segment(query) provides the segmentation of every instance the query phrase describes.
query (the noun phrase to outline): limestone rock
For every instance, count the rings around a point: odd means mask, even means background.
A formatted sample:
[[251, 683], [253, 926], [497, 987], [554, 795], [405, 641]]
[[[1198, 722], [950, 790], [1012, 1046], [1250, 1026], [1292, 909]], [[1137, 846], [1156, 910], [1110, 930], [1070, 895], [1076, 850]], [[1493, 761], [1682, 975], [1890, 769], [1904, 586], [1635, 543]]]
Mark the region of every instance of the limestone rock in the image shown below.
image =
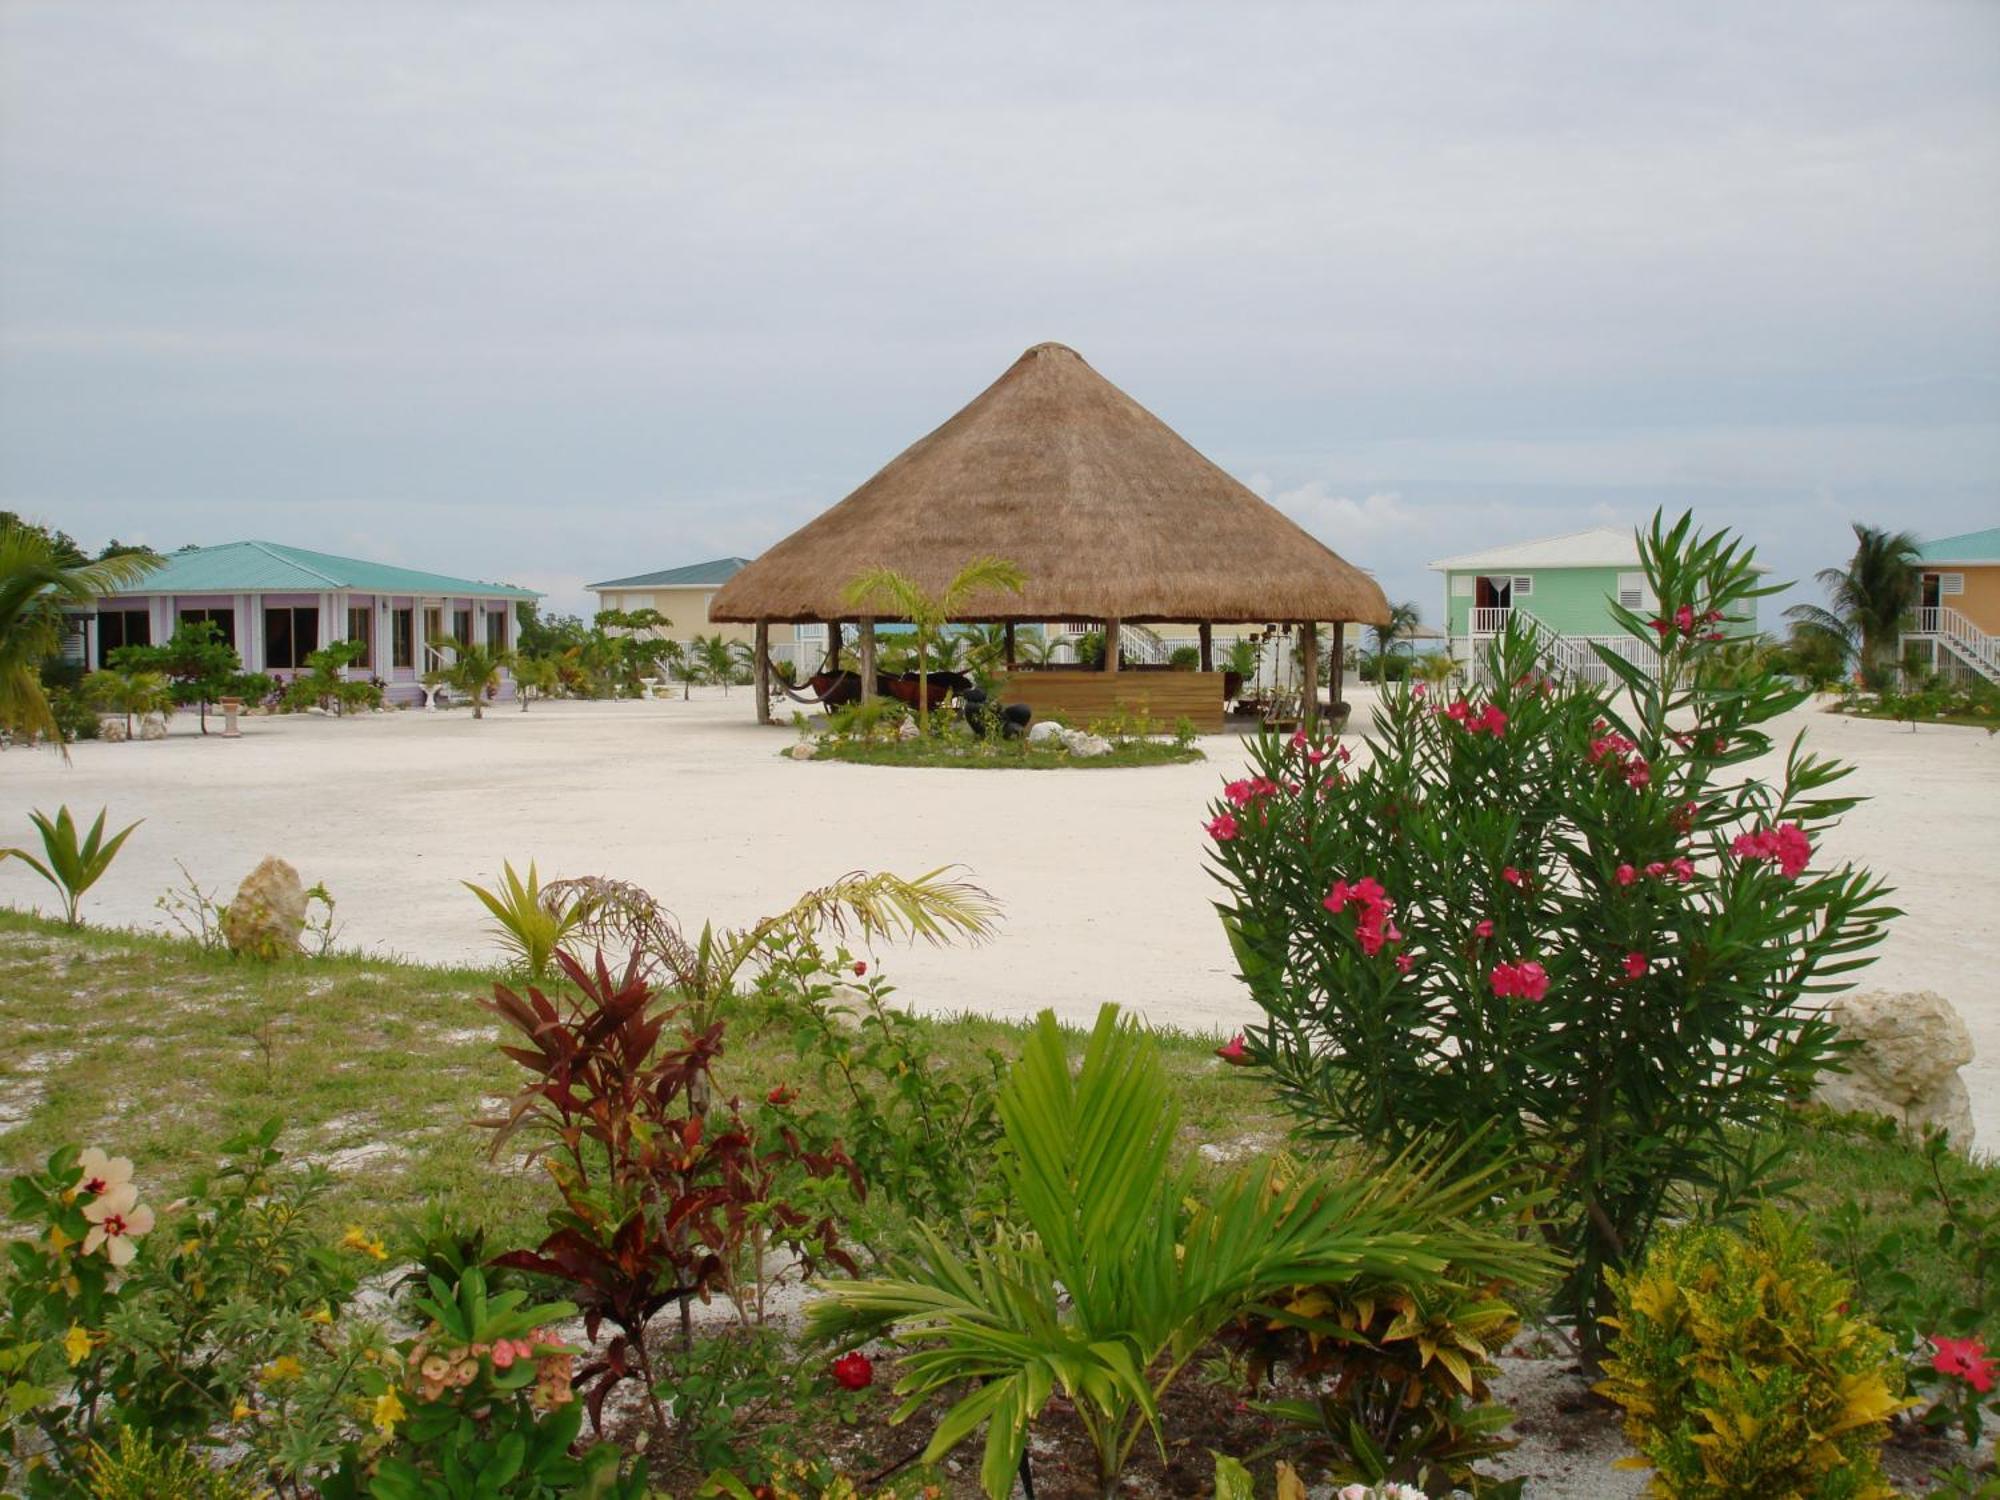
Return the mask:
[[1064, 727], [1051, 720], [1042, 720], [1032, 724], [1027, 733], [1027, 738], [1030, 744], [1042, 744], [1063, 739], [1066, 733]]
[[897, 737], [902, 740], [907, 741], [917, 738], [921, 732], [916, 722], [912, 719], [903, 719], [897, 729]]
[[1814, 1098], [1833, 1109], [1887, 1115], [1915, 1132], [1942, 1125], [1960, 1149], [1970, 1148], [1974, 1132], [1968, 1092], [1958, 1070], [1974, 1058], [1974, 1048], [1968, 1030], [1950, 1002], [1928, 991], [1911, 993], [1870, 992], [1840, 996], [1827, 1014], [1845, 1039], [1861, 1042], [1861, 1046], [1845, 1055], [1846, 1074], [1823, 1074]]
[[797, 761], [808, 761], [815, 757], [817, 750], [817, 744], [811, 741], [802, 741], [791, 746], [787, 753], [793, 759]]
[[1110, 754], [1114, 748], [1107, 739], [1085, 732], [1069, 731], [1064, 736], [1064, 743], [1072, 756], [1079, 758], [1095, 758]]
[[297, 870], [288, 863], [273, 856], [265, 858], [245, 879], [219, 921], [230, 951], [240, 955], [270, 961], [297, 953], [306, 918], [306, 892]]
[[167, 726], [164, 716], [149, 714], [142, 717], [139, 726], [139, 738], [143, 741], [159, 741], [167, 738]]
[[123, 716], [106, 716], [100, 720], [100, 739], [107, 742], [116, 743], [126, 742], [129, 737], [129, 730], [127, 722]]

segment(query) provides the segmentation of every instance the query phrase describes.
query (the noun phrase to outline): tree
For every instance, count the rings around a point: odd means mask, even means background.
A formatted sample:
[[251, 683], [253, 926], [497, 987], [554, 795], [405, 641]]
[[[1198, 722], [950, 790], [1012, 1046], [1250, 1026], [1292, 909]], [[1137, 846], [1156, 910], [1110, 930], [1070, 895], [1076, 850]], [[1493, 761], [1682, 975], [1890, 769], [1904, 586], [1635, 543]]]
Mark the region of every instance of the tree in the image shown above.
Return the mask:
[[692, 653], [700, 671], [706, 680], [722, 685], [726, 696], [728, 687], [734, 676], [735, 659], [726, 639], [719, 631], [710, 636], [695, 635], [692, 645]]
[[[1027, 579], [1017, 564], [990, 556], [973, 559], [953, 577], [937, 595], [928, 594], [911, 577], [881, 565], [859, 575], [843, 590], [846, 601], [851, 605], [887, 604], [890, 618], [907, 620], [916, 631], [918, 665], [930, 659], [931, 643], [947, 622], [962, 614], [971, 599], [984, 591], [1005, 590], [1020, 595]], [[929, 734], [929, 692], [918, 692], [919, 728]]]
[[1392, 605], [1389, 620], [1384, 624], [1371, 627], [1374, 644], [1374, 651], [1377, 656], [1387, 656], [1399, 642], [1408, 640], [1422, 620], [1419, 606], [1414, 601], [1404, 601]]
[[356, 665], [367, 650], [365, 643], [350, 640], [333, 642], [306, 655], [303, 672], [294, 678], [286, 693], [286, 708], [301, 709], [315, 706], [341, 713], [360, 707], [378, 705], [381, 699], [380, 689], [371, 682], [356, 682], [346, 679], [347, 670]]
[[137, 581], [161, 563], [153, 554], [128, 554], [87, 563], [69, 538], [6, 516], [0, 516], [0, 729], [24, 736], [42, 735], [60, 749], [64, 742], [38, 675], [42, 663], [60, 652], [64, 634], [63, 607], [93, 608], [99, 598]]
[[1785, 610], [1786, 617], [1823, 643], [1837, 643], [1843, 660], [1856, 657], [1865, 682], [1880, 690], [1895, 669], [1901, 625], [1920, 602], [1920, 544], [1910, 532], [1893, 532], [1856, 522], [1853, 526], [1857, 548], [1845, 567], [1824, 569], [1815, 576], [1829, 594], [1830, 607], [1800, 603]]
[[175, 700], [172, 686], [164, 673], [121, 666], [91, 673], [82, 684], [85, 700], [103, 712], [123, 715], [129, 740], [132, 736], [132, 721], [135, 715], [142, 720], [149, 714], [171, 714]]
[[258, 687], [270, 681], [261, 674], [246, 677], [237, 651], [221, 639], [220, 629], [212, 619], [183, 621], [163, 646], [126, 646], [111, 653], [110, 665], [128, 670], [161, 673], [170, 679], [175, 704], [198, 707], [202, 734], [206, 734], [206, 708], [223, 697], [261, 697]]
[[560, 664], [552, 657], [536, 657], [517, 655], [512, 666], [522, 713], [527, 711], [530, 696], [552, 696], [561, 681]]
[[474, 719], [483, 718], [483, 704], [497, 691], [500, 672], [513, 663], [513, 652], [497, 651], [487, 646], [461, 644], [453, 637], [440, 637], [430, 642], [434, 650], [455, 654], [449, 664], [424, 675], [427, 683], [443, 683], [470, 697]]

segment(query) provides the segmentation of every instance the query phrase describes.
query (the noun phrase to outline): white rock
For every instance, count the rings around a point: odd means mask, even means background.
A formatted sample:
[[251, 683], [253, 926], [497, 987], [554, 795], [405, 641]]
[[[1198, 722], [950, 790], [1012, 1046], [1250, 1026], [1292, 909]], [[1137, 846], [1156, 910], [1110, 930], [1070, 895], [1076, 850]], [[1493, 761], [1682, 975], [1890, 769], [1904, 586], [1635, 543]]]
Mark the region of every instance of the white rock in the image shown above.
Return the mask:
[[1053, 741], [1062, 742], [1068, 732], [1063, 726], [1051, 720], [1043, 720], [1032, 724], [1028, 731], [1027, 738], [1030, 744], [1041, 744]]
[[817, 750], [816, 742], [802, 741], [790, 747], [788, 753], [791, 758], [798, 761], [805, 761], [813, 759]]
[[118, 743], [127, 741], [129, 734], [127, 722], [122, 716], [106, 716], [100, 720], [99, 730], [101, 739], [107, 742]]
[[918, 737], [921, 731], [915, 721], [911, 719], [905, 719], [898, 725], [897, 734], [898, 738], [905, 741], [912, 740]]
[[1847, 1073], [1822, 1075], [1814, 1097], [1837, 1110], [1887, 1115], [1915, 1132], [1942, 1125], [1960, 1149], [1970, 1148], [1974, 1133], [1968, 1093], [1958, 1069], [1974, 1060], [1974, 1048], [1968, 1030], [1950, 1002], [1929, 991], [1909, 993], [1871, 992], [1842, 996], [1829, 1008], [1828, 1017], [1840, 1030], [1842, 1037], [1862, 1044], [1844, 1057]]
[[1099, 736], [1084, 733], [1071, 735], [1065, 742], [1071, 754], [1078, 758], [1095, 758], [1110, 754], [1114, 748], [1109, 741]]
[[167, 725], [163, 716], [148, 714], [141, 719], [139, 727], [139, 738], [143, 741], [159, 741], [167, 738]]

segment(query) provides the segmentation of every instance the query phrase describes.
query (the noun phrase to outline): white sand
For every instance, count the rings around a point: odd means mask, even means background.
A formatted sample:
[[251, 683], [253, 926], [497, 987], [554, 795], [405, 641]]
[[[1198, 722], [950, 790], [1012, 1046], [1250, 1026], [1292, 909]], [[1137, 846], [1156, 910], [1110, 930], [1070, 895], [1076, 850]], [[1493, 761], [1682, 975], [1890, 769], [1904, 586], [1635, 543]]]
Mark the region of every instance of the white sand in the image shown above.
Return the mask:
[[[165, 743], [79, 744], [68, 767], [48, 752], [0, 753], [0, 842], [34, 842], [26, 810], [57, 805], [147, 821], [84, 907], [92, 921], [158, 926], [155, 897], [179, 880], [175, 858], [226, 896], [262, 855], [279, 853], [335, 894], [347, 944], [433, 962], [485, 955], [483, 911], [458, 882], [493, 878], [503, 859], [538, 860], [543, 876], [602, 873], [642, 883], [689, 921], [743, 922], [780, 907], [803, 888], [857, 867], [911, 874], [959, 862], [1004, 905], [1004, 934], [987, 948], [884, 954], [904, 1000], [919, 1009], [1023, 1016], [1048, 1006], [1081, 1021], [1112, 999], [1164, 1023], [1221, 1031], [1251, 1016], [1213, 912], [1200, 824], [1206, 799], [1243, 756], [1230, 738], [1208, 740], [1209, 763], [1117, 771], [985, 772], [798, 764], [780, 756], [793, 734], [754, 726], [747, 694], [699, 690], [693, 702], [566, 703], [499, 709], [477, 724], [463, 713], [249, 719], [242, 740], [201, 739], [185, 714]], [[1967, 1072], [1982, 1143], [2000, 1148], [2000, 741], [1977, 729], [1902, 726], [1813, 713], [1797, 716], [1815, 749], [1856, 763], [1853, 789], [1870, 797], [1833, 839], [1831, 853], [1863, 861], [1894, 881], [1904, 909], [1864, 986], [1939, 990], [1965, 1014], [1981, 1056]], [[0, 862], [0, 901], [49, 907], [49, 890], [23, 866]]]

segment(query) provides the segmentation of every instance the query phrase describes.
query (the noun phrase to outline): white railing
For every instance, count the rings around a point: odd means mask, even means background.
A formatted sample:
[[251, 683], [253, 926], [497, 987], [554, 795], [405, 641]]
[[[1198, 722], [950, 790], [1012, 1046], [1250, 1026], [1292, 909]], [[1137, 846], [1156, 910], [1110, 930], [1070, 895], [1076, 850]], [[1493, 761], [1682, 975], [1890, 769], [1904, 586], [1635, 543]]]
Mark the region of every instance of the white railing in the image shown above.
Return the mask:
[[1610, 685], [1615, 676], [1596, 648], [1600, 648], [1649, 672], [1657, 666], [1658, 652], [1651, 643], [1626, 635], [1574, 636], [1561, 634], [1526, 609], [1515, 612], [1524, 624], [1532, 629], [1547, 657], [1554, 675], [1597, 685]]
[[1987, 634], [1957, 610], [1949, 607], [1940, 607], [1936, 612], [1938, 616], [1936, 631], [1940, 638], [1990, 679], [2000, 675], [2000, 638]]
[[1916, 635], [1934, 635], [1939, 633], [1941, 607], [1921, 607], [1913, 611], [1912, 629], [1909, 633]]
[[1472, 618], [1471, 630], [1474, 635], [1484, 635], [1499, 634], [1506, 629], [1512, 611], [1510, 607], [1474, 607], [1471, 612]]

